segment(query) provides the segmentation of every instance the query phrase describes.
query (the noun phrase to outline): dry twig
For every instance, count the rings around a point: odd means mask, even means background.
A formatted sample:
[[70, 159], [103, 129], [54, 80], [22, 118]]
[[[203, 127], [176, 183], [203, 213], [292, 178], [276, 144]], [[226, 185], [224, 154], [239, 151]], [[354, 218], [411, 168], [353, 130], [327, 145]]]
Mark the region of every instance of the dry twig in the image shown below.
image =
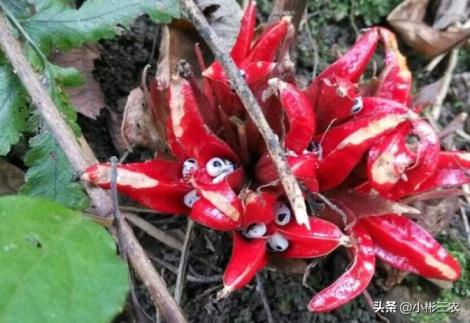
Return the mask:
[[229, 55], [224, 49], [218, 37], [212, 29], [204, 16], [192, 0], [180, 0], [184, 12], [188, 15], [196, 29], [209, 46], [224, 69], [228, 79], [240, 98], [248, 113], [262, 135], [274, 164], [287, 197], [291, 205], [298, 223], [310, 228], [305, 202], [299, 185], [287, 163], [284, 150], [281, 146], [278, 136], [273, 131], [270, 127], [256, 99], [239, 70]]
[[273, 323], [275, 322], [270, 307], [263, 284], [262, 278], [261, 278], [260, 274], [256, 274], [256, 290], [259, 294], [261, 298], [263, 306], [264, 309], [266, 314], [267, 320], [268, 323]]
[[432, 119], [436, 122], [440, 116], [443, 103], [448, 92], [452, 78], [453, 71], [456, 67], [458, 60], [458, 54], [459, 50], [458, 47], [452, 50], [450, 54], [449, 59], [446, 70], [442, 78], [443, 82], [432, 108], [431, 115]]
[[186, 274], [186, 270], [189, 253], [190, 241], [192, 230], [195, 223], [190, 219], [188, 219], [184, 242], [182, 250], [179, 264], [177, 277], [174, 296], [175, 300], [178, 305], [180, 304]]
[[[10, 27], [3, 13], [0, 13], [0, 46], [10, 62], [39, 112], [57, 141], [69, 160], [74, 170], [78, 172], [83, 170], [97, 161], [87, 148], [83, 148], [78, 142], [69, 126], [65, 122], [40, 79], [27, 60], [21, 49], [21, 45], [12, 34]], [[163, 316], [170, 322], [186, 322], [181, 310], [168, 292], [164, 282], [160, 276], [155, 270], [135, 236], [130, 227], [123, 221], [121, 230], [123, 243], [120, 247], [126, 251], [129, 260], [137, 274], [149, 291], [153, 298], [156, 306], [161, 310]], [[112, 201], [108, 193], [100, 189], [88, 186], [87, 191], [98, 213], [102, 216], [108, 216], [112, 210]]]
[[125, 218], [129, 221], [134, 225], [152, 237], [169, 247], [176, 250], [181, 251], [183, 248], [183, 243], [178, 239], [169, 234], [153, 225], [141, 217], [131, 213], [124, 213]]

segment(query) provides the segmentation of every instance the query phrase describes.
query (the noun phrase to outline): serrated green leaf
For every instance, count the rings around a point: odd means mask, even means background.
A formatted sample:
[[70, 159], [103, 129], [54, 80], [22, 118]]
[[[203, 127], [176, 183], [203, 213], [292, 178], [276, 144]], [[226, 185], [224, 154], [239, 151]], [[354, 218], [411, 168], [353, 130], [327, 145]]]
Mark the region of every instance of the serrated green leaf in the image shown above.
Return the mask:
[[66, 87], [74, 87], [82, 85], [84, 82], [84, 78], [76, 68], [70, 67], [64, 67], [56, 65], [51, 63], [47, 63], [47, 68], [52, 77], [60, 84]]
[[128, 289], [128, 273], [126, 264], [117, 257], [115, 244], [109, 234], [100, 226], [85, 218], [79, 213], [47, 200], [17, 196], [0, 197], [0, 323], [30, 323], [45, 322], [52, 323], [75, 322], [89, 322], [98, 323], [110, 322], [114, 316], [122, 310]]
[[29, 167], [25, 177], [26, 183], [20, 188], [20, 193], [32, 196], [47, 198], [74, 209], [86, 209], [89, 205], [89, 200], [82, 187], [79, 183], [73, 181], [74, 173], [66, 156], [48, 130], [44, 129], [41, 133], [30, 140], [30, 148], [25, 157], [25, 164]]
[[[75, 108], [71, 105], [70, 100], [68, 96], [63, 90], [61, 84], [57, 84], [61, 81], [65, 81], [63, 80], [64, 75], [57, 74], [59, 70], [53, 67], [59, 67], [50, 63], [47, 63], [45, 71], [46, 78], [48, 82], [49, 94], [53, 100], [62, 116], [67, 123], [71, 128], [77, 137], [81, 135], [81, 130], [78, 124], [76, 123], [77, 119], [77, 114]], [[69, 77], [73, 78], [77, 77], [69, 74]], [[60, 71], [64, 73], [64, 70]]]
[[10, 151], [11, 145], [15, 144], [20, 140], [21, 133], [27, 129], [27, 121], [29, 113], [26, 107], [26, 97], [22, 86], [19, 80], [9, 66], [0, 66], [0, 155], [5, 155]]
[[33, 6], [28, 2], [30, 1], [18, 0], [2, 0], [1, 2], [6, 9], [16, 17], [25, 19], [33, 14], [34, 10]]
[[169, 22], [178, 12], [176, 1], [168, 0], [88, 0], [78, 9], [65, 8], [61, 5], [51, 5], [42, 7], [35, 15], [22, 21], [24, 27], [29, 35], [40, 47], [46, 54], [54, 47], [64, 50], [80, 46], [84, 43], [95, 42], [100, 39], [113, 37], [116, 33], [116, 26], [128, 27], [139, 15], [148, 14], [156, 21], [162, 23]]
[[[76, 5], [74, 0], [25, 0], [32, 6], [33, 6], [36, 12], [41, 10], [47, 7], [54, 6], [52, 5], [62, 6], [65, 8], [72, 8]], [[16, 0], [9, 0], [12, 1], [18, 1]]]

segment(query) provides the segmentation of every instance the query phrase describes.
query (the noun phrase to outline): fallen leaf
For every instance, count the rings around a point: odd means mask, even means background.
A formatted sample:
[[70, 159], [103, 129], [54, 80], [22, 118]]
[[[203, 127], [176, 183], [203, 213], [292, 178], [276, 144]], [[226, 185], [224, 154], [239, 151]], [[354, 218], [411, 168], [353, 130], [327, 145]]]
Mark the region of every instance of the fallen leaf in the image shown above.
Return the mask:
[[441, 31], [434, 29], [423, 22], [429, 0], [406, 0], [394, 9], [389, 15], [387, 19], [392, 26], [400, 35], [403, 40], [416, 51], [422, 54], [427, 58], [431, 58], [448, 51], [456, 46], [470, 37], [470, 28], [462, 29], [453, 28], [453, 30]]
[[458, 197], [454, 196], [455, 197], [447, 197], [443, 199], [427, 200], [418, 201], [412, 204], [413, 206], [420, 210], [422, 214], [415, 217], [417, 219], [417, 223], [424, 228], [434, 236], [446, 229], [453, 218], [459, 209]]
[[197, 0], [196, 3], [201, 11], [202, 11], [210, 24], [212, 28], [222, 41], [222, 46], [228, 51], [230, 50], [238, 34], [240, 25], [240, 21], [242, 17], [242, 10], [239, 4], [234, 0]]
[[337, 202], [343, 203], [357, 217], [376, 216], [393, 213], [402, 214], [419, 214], [418, 210], [405, 204], [389, 200], [384, 198], [379, 195], [358, 192], [352, 190], [348, 191], [338, 191], [327, 196]]
[[122, 136], [126, 143], [128, 149], [132, 149], [132, 147], [139, 146], [148, 148], [156, 151], [164, 149], [165, 145], [162, 141], [157, 131], [153, 122], [152, 115], [147, 107], [145, 99], [144, 93], [139, 87], [130, 92], [125, 108], [121, 128]]
[[432, 83], [426, 85], [420, 88], [419, 92], [414, 96], [413, 101], [413, 106], [423, 108], [427, 106], [431, 105], [436, 101], [437, 97], [438, 96], [443, 83], [443, 78], [441, 78], [436, 81]]
[[387, 20], [406, 20], [414, 22], [422, 22], [425, 17], [427, 8], [430, 0], [405, 0], [399, 5], [388, 15]]
[[467, 19], [468, 9], [470, 9], [470, 3], [465, 0], [441, 0], [440, 4], [436, 13], [436, 17], [432, 27], [435, 29], [444, 29], [448, 27], [455, 22], [459, 22], [463, 23]]
[[16, 193], [20, 187], [24, 184], [24, 172], [20, 169], [0, 158], [0, 195], [7, 195]]
[[94, 61], [100, 57], [99, 52], [96, 46], [90, 45], [89, 45], [73, 49], [65, 53], [59, 53], [54, 56], [53, 61], [56, 64], [65, 67], [74, 67], [81, 73], [84, 79], [84, 84], [80, 86], [66, 89], [72, 103], [78, 112], [89, 118], [94, 119], [100, 114], [100, 111], [105, 105], [104, 95], [99, 85], [93, 77], [92, 72], [94, 69]]

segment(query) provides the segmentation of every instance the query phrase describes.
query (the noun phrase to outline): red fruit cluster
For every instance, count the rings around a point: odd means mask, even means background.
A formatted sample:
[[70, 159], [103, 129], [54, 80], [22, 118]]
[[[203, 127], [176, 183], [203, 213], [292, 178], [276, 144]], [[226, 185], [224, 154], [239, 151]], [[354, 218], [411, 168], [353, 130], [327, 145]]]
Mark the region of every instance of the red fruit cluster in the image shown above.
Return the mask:
[[[251, 1], [244, 15], [239, 36], [230, 53], [258, 100], [270, 125], [282, 141], [288, 163], [304, 190], [305, 198], [318, 204], [313, 198], [321, 191], [336, 208], [310, 208], [310, 230], [295, 222], [272, 162], [260, 134], [227, 80], [221, 65], [217, 62], [204, 69], [202, 80], [174, 75], [168, 88], [151, 83], [151, 103], [158, 123], [166, 129], [166, 139], [174, 159], [156, 158], [147, 162], [118, 165], [117, 190], [144, 205], [162, 213], [184, 214], [196, 222], [216, 230], [229, 231], [233, 238], [232, 257], [225, 271], [223, 295], [246, 285], [266, 264], [272, 252], [286, 258], [316, 258], [329, 254], [340, 246], [346, 247], [352, 260], [349, 269], [331, 285], [314, 296], [308, 307], [315, 312], [331, 311], [363, 292], [374, 275], [376, 257], [393, 267], [429, 278], [454, 281], [459, 278], [461, 270], [458, 263], [432, 236], [403, 214], [413, 209], [399, 203], [400, 199], [420, 193], [470, 183], [470, 154], [458, 151], [443, 152], [436, 134], [432, 127], [419, 116], [419, 108], [410, 104], [412, 78], [393, 34], [382, 27], [366, 30], [347, 53], [326, 69], [303, 90], [296, 86], [288, 52], [293, 29], [288, 19], [283, 19], [267, 28], [255, 39], [255, 5]], [[379, 76], [366, 83], [358, 84], [378, 44], [382, 45], [385, 53], [384, 67]], [[104, 188], [110, 188], [110, 164], [98, 164], [87, 169], [82, 179]]]

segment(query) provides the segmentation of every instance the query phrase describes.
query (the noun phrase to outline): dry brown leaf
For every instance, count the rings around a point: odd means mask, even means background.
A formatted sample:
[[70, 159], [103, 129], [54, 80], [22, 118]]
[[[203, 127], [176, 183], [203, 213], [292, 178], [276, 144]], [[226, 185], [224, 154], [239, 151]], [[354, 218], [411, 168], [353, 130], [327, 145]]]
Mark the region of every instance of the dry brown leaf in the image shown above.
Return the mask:
[[17, 192], [20, 187], [24, 184], [24, 172], [20, 169], [1, 159], [0, 160], [0, 196], [4, 195], [13, 194]]
[[378, 195], [362, 193], [351, 190], [352, 191], [339, 191], [327, 197], [329, 197], [344, 204], [351, 211], [358, 217], [375, 216], [393, 213], [400, 214], [419, 214], [419, 210], [402, 203], [388, 200]]
[[437, 11], [435, 20], [432, 27], [435, 29], [444, 29], [448, 27], [455, 22], [459, 22], [464, 23], [468, 16], [468, 11], [470, 8], [470, 2], [467, 0], [441, 0], [439, 7]]
[[425, 15], [429, 0], [406, 0], [393, 10], [386, 19], [400, 35], [403, 40], [416, 51], [422, 54], [427, 58], [431, 58], [448, 51], [456, 46], [470, 37], [470, 28], [464, 29], [455, 29], [451, 31], [439, 31], [427, 25], [422, 21]]
[[100, 110], [105, 106], [104, 96], [99, 85], [94, 79], [92, 73], [94, 66], [94, 61], [100, 57], [97, 47], [92, 45], [88, 45], [83, 47], [73, 49], [65, 53], [59, 53], [53, 58], [53, 62], [59, 66], [68, 67], [74, 67], [81, 73], [84, 78], [84, 84], [78, 87], [71, 88], [67, 88], [66, 91], [69, 95], [72, 103], [78, 112], [89, 118], [94, 119], [100, 114]]
[[148, 148], [156, 151], [164, 149], [165, 146], [158, 134], [152, 119], [152, 115], [146, 105], [144, 93], [139, 87], [130, 92], [125, 108], [121, 128], [121, 133], [123, 138], [127, 144], [127, 149], [132, 149], [132, 147], [139, 146]]
[[419, 92], [414, 96], [413, 101], [413, 106], [421, 107], [425, 107], [434, 104], [438, 96], [443, 83], [443, 78], [440, 78], [440, 79], [432, 83], [426, 85], [420, 88]]
[[240, 22], [243, 13], [240, 6], [236, 0], [195, 0], [196, 3], [207, 19], [212, 28], [219, 37], [223, 41], [221, 45], [228, 51], [232, 46], [239, 32]]
[[427, 8], [430, 0], [405, 0], [399, 5], [388, 15], [387, 20], [406, 20], [414, 22], [422, 22], [425, 17]]
[[432, 200], [418, 201], [412, 205], [421, 210], [422, 215], [416, 217], [417, 219], [417, 223], [424, 228], [429, 232], [435, 236], [436, 235], [443, 230], [447, 228], [450, 222], [455, 215], [459, 209], [458, 197], [447, 197], [444, 199], [436, 200]]
[[[121, 131], [122, 121], [122, 114], [118, 113], [112, 109], [107, 109], [108, 113], [108, 128], [111, 139], [114, 146], [121, 156], [127, 151], [128, 147], [128, 143], [123, 139]], [[118, 100], [118, 106], [122, 107], [125, 106], [125, 102], [121, 102], [125, 100], [124, 98]]]

